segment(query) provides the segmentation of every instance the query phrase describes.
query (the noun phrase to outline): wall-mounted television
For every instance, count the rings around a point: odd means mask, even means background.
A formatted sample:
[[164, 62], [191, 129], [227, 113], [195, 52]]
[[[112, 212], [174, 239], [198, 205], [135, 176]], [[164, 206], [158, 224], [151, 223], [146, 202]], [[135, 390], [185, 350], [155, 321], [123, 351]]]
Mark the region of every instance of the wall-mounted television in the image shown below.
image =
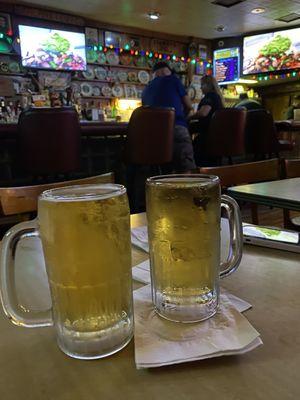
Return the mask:
[[288, 70], [300, 68], [300, 28], [296, 28], [279, 31], [244, 37], [243, 42], [243, 75], [251, 74], [266, 73], [276, 71]]
[[238, 81], [240, 74], [240, 52], [238, 46], [233, 48], [221, 49], [214, 51], [213, 73], [216, 79], [219, 84], [223, 84], [232, 83]]
[[33, 68], [57, 70], [86, 70], [86, 60], [85, 37], [84, 33], [36, 27], [35, 26], [19, 25], [19, 30], [22, 64], [24, 67]]

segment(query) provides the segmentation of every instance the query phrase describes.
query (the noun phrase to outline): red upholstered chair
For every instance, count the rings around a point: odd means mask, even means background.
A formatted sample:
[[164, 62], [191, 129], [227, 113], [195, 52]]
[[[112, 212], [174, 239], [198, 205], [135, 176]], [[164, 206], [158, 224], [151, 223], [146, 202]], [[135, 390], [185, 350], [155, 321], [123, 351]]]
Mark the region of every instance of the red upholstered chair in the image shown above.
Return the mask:
[[156, 108], [143, 106], [134, 110], [131, 116], [127, 132], [127, 137], [124, 154], [124, 160], [127, 165], [127, 187], [131, 211], [132, 213], [144, 211], [145, 207], [145, 179], [152, 175], [161, 174], [161, 167], [168, 164], [172, 161], [173, 153], [173, 143], [175, 116], [175, 112], [173, 108]]
[[280, 145], [277, 136], [276, 128], [274, 123], [273, 118], [271, 113], [265, 110], [261, 109], [262, 110], [250, 110], [247, 112], [246, 129], [246, 140], [245, 138], [246, 152], [248, 154], [253, 154], [255, 160], [263, 159], [267, 157], [270, 158], [275, 154], [277, 157], [280, 150]]
[[79, 170], [80, 166], [80, 145], [81, 135], [78, 115], [75, 108], [34, 108], [24, 111], [20, 116], [18, 126], [18, 137], [19, 159], [22, 170], [33, 176], [41, 176], [61, 174], [67, 174]]
[[144, 106], [136, 108], [131, 116], [127, 132], [127, 138], [125, 152], [125, 161], [130, 164], [159, 166], [171, 162], [173, 153], [173, 135], [175, 119], [175, 111], [171, 108], [158, 108]]
[[206, 155], [209, 157], [218, 157], [216, 158], [228, 157], [230, 163], [232, 164], [232, 157], [242, 155], [245, 153], [244, 140], [246, 117], [246, 110], [229, 108], [218, 110], [213, 114], [210, 125], [206, 143]]

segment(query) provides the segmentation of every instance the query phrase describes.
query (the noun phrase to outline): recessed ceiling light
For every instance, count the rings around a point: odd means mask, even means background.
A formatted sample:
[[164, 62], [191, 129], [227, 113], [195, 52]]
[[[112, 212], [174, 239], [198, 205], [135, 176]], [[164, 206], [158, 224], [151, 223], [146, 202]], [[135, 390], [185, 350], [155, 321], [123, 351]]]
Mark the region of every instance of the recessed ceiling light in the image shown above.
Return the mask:
[[214, 29], [219, 32], [223, 32], [226, 28], [226, 26], [221, 25], [217, 25]]
[[158, 12], [149, 12], [148, 15], [149, 18], [153, 20], [158, 20], [160, 17], [160, 13]]
[[265, 12], [266, 10], [265, 8], [259, 7], [260, 8], [255, 8], [251, 10], [251, 13], [254, 14], [260, 14]]

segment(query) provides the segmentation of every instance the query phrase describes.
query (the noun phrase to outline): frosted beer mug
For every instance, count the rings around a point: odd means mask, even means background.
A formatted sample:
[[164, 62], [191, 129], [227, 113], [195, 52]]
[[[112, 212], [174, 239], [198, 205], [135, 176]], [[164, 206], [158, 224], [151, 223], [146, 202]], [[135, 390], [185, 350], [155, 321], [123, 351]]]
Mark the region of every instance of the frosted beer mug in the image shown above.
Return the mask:
[[[126, 191], [122, 185], [106, 184], [104, 185], [85, 185], [61, 188], [45, 191], [40, 197], [38, 203], [38, 220], [22, 223], [12, 228], [4, 237], [1, 264], [1, 294], [3, 307], [7, 316], [17, 325], [31, 327], [55, 325], [58, 344], [62, 351], [75, 358], [90, 359], [105, 357], [118, 351], [129, 342], [133, 334], [130, 223], [130, 217]], [[41, 237], [52, 300], [52, 310], [37, 312], [24, 312], [18, 303], [14, 279], [14, 260], [18, 241], [30, 236]]]
[[[198, 174], [189, 175], [167, 175], [148, 178], [146, 188], [146, 201], [150, 254], [152, 297], [155, 308], [159, 315], [170, 320], [180, 322], [195, 322], [207, 319], [216, 313], [219, 299], [219, 278], [228, 275], [238, 267], [242, 254], [242, 228], [239, 208], [236, 202], [228, 196], [220, 196], [220, 186], [218, 177]], [[230, 229], [230, 249], [228, 258], [224, 263], [220, 264], [220, 230], [221, 206], [225, 208], [228, 216]]]

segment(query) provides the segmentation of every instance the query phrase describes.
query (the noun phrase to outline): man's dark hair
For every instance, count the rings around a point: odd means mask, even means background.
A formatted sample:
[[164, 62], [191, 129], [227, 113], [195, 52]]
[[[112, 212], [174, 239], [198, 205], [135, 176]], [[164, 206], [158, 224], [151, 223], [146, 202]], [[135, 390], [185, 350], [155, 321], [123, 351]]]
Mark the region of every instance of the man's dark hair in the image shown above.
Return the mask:
[[245, 92], [241, 93], [240, 92], [239, 98], [240, 100], [244, 100], [249, 98], [247, 93]]
[[171, 68], [170, 67], [167, 62], [162, 61], [155, 63], [152, 69], [153, 73], [154, 72], [162, 68], [167, 68], [172, 72], [173, 72]]

